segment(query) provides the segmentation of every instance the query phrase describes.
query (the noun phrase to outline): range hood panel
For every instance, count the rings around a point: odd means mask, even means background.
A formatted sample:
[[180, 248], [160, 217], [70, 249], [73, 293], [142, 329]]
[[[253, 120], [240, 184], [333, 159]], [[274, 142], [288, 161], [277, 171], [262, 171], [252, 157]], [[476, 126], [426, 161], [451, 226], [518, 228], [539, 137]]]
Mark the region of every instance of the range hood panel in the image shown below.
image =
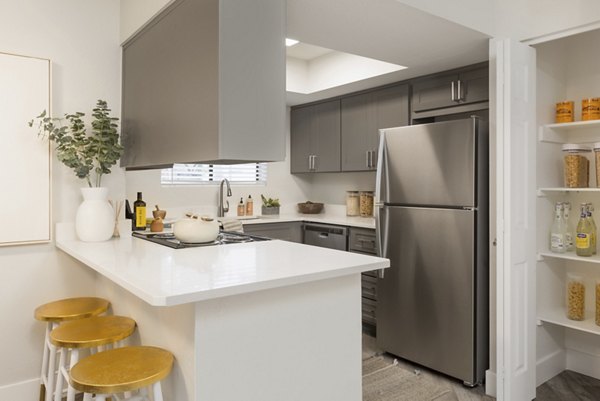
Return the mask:
[[120, 164], [128, 169], [157, 168], [174, 163], [192, 162], [235, 163], [283, 160], [285, 155], [285, 3], [278, 0], [179, 0], [163, 11], [123, 46], [123, 73], [122, 110], [124, 155]]

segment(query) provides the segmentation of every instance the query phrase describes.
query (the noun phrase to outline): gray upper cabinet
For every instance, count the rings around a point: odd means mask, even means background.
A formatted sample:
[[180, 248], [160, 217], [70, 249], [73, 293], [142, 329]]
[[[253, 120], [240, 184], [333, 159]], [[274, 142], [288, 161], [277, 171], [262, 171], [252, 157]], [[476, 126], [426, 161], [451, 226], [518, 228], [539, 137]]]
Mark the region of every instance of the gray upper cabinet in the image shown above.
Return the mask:
[[450, 73], [444, 73], [434, 76], [413, 81], [412, 92], [411, 105], [413, 112], [419, 112], [460, 105], [488, 101], [489, 97], [488, 79], [489, 75], [488, 66], [479, 65]]
[[285, 2], [278, 0], [176, 0], [123, 45], [122, 66], [122, 127], [125, 152], [120, 165], [129, 168], [157, 168], [177, 162], [184, 163], [200, 162], [225, 164], [261, 161], [282, 161], [285, 157]]
[[340, 99], [291, 109], [291, 173], [324, 172], [340, 172]]
[[367, 171], [376, 169], [377, 163], [377, 152], [379, 136], [379, 129], [409, 125], [409, 86], [405, 84], [381, 89], [353, 96], [342, 98], [341, 103], [341, 171]]

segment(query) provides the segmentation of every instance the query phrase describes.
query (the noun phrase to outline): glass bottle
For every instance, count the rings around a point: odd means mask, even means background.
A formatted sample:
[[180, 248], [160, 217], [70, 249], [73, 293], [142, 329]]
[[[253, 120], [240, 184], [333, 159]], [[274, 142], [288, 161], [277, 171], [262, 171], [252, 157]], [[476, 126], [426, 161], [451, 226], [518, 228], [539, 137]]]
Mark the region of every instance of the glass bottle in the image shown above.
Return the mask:
[[246, 216], [252, 216], [253, 214], [253, 200], [251, 196], [252, 195], [249, 195], [246, 202]]
[[576, 237], [575, 241], [576, 253], [579, 256], [592, 256], [593, 253], [591, 243], [591, 238], [592, 228], [590, 223], [587, 217], [586, 207], [586, 203], [581, 204], [580, 217], [576, 230]]
[[592, 213], [594, 209], [592, 204], [588, 202], [586, 210], [587, 216], [587, 217], [591, 227], [591, 240], [592, 254], [596, 254], [597, 252], [597, 227], [593, 218]]
[[241, 196], [240, 201], [237, 207], [237, 216], [244, 216], [245, 214], [245, 205], [242, 197]]
[[146, 203], [142, 199], [142, 192], [137, 192], [137, 199], [134, 203], [134, 209], [135, 225], [134, 229], [137, 231], [145, 231], [147, 222], [146, 219]]
[[564, 222], [563, 213], [563, 207], [562, 203], [558, 202], [555, 205], [555, 215], [553, 223], [551, 227], [550, 234], [550, 248], [551, 252], [562, 253], [566, 252], [566, 244], [565, 239], [566, 227]]
[[571, 204], [570, 202], [563, 202], [563, 214], [564, 222], [566, 229], [565, 237], [566, 251], [575, 251], [575, 246], [574, 241], [575, 231], [574, 224], [570, 218]]

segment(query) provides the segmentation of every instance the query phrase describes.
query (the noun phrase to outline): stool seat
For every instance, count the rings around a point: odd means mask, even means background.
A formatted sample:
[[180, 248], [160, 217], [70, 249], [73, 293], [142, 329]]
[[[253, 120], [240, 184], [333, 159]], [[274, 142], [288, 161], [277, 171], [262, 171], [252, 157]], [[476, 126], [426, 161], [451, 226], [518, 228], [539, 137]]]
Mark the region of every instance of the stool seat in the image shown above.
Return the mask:
[[100, 315], [108, 310], [110, 302], [102, 298], [90, 297], [79, 297], [77, 298], [69, 298], [56, 301], [42, 305], [35, 309], [34, 316], [37, 320], [51, 322], [59, 322], [78, 319]]
[[98, 347], [103, 345], [115, 343], [130, 336], [134, 331], [137, 323], [131, 318], [120, 316], [96, 316], [94, 317], [76, 320], [63, 323], [50, 333], [50, 342], [56, 346], [66, 348], [85, 348]]
[[97, 353], [81, 360], [70, 370], [70, 384], [76, 389], [85, 393], [106, 394], [112, 394], [133, 391], [154, 384], [169, 375], [174, 359], [172, 353], [161, 348], [148, 346], [135, 346], [133, 347], [125, 347]]

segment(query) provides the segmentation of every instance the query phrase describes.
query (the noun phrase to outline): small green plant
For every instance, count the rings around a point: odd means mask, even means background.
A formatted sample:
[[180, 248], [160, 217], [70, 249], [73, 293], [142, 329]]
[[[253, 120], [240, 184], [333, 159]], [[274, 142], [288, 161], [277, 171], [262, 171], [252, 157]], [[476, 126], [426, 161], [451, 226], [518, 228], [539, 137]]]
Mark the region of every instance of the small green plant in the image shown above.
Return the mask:
[[[37, 120], [38, 136], [46, 137], [56, 145], [55, 150], [59, 161], [73, 170], [78, 178], [85, 179], [90, 187], [100, 187], [102, 176], [111, 172], [111, 167], [115, 165], [123, 153], [123, 148], [119, 143], [119, 135], [117, 131], [118, 123], [118, 118], [110, 116], [106, 101], [98, 100], [96, 106], [92, 111], [91, 135], [87, 134], [83, 118], [85, 114], [79, 111], [74, 114], [65, 114], [64, 118], [55, 118], [48, 116], [46, 110], [29, 122], [31, 128]], [[90, 178], [93, 172], [95, 175], [95, 179]]]
[[279, 207], [280, 205], [279, 199], [265, 198], [265, 196], [261, 194], [261, 198], [264, 206], [267, 207]]

